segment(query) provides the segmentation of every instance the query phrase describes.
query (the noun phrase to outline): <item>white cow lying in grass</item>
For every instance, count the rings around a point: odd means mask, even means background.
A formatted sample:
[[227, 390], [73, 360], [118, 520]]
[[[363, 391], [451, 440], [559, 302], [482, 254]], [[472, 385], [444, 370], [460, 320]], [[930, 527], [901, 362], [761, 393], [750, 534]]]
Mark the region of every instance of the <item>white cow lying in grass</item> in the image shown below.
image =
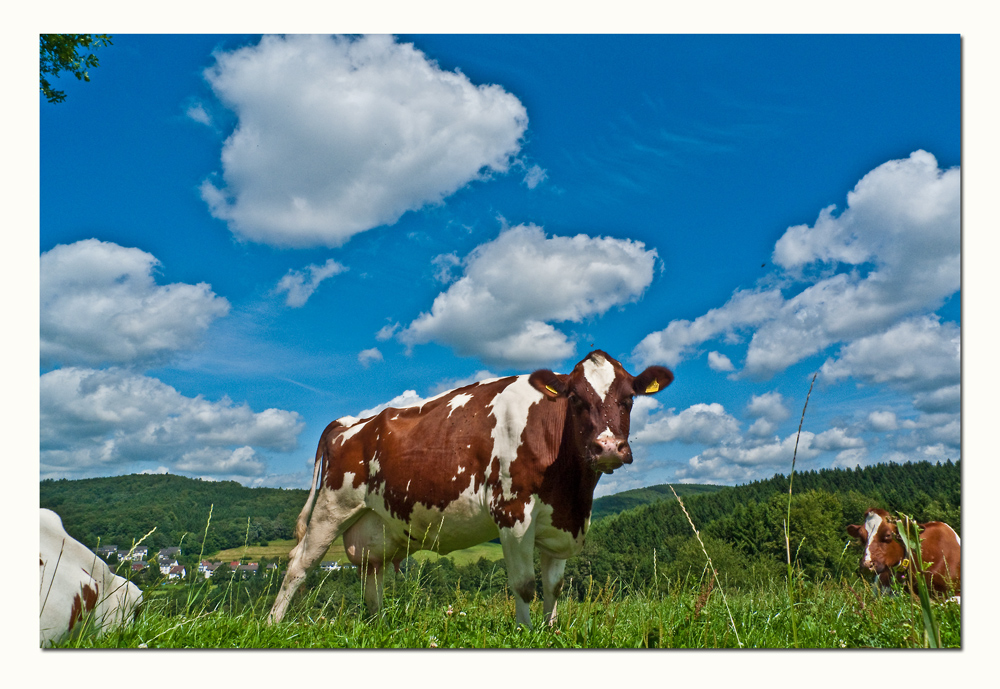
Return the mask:
[[100, 634], [135, 618], [143, 595], [136, 585], [117, 575], [90, 550], [67, 534], [58, 515], [50, 510], [40, 509], [40, 644], [44, 647], [87, 630]]

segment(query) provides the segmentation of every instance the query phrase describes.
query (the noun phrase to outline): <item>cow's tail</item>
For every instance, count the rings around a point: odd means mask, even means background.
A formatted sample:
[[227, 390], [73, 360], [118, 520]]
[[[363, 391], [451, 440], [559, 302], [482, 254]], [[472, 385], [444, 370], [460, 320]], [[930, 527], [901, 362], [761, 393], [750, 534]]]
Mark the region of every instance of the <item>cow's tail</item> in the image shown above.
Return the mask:
[[328, 425], [321, 436], [317, 449], [314, 462], [314, 468], [310, 491], [305, 504], [298, 517], [294, 531], [294, 536], [297, 543], [301, 541], [305, 534], [309, 517], [313, 507], [319, 483], [322, 479], [323, 469], [325, 462], [325, 449], [328, 444], [326, 439], [332, 430], [343, 425], [337, 420]]

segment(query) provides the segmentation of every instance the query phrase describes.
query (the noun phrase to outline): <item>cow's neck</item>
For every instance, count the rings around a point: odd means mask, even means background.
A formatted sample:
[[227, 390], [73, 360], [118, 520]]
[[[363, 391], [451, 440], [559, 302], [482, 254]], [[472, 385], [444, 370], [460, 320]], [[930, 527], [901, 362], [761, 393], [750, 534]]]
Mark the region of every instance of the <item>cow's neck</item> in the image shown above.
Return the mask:
[[573, 442], [576, 433], [567, 417], [555, 461], [546, 470], [543, 479], [540, 496], [544, 502], [554, 506], [553, 525], [571, 533], [577, 537], [588, 528], [592, 509], [594, 492], [600, 476], [587, 462]]

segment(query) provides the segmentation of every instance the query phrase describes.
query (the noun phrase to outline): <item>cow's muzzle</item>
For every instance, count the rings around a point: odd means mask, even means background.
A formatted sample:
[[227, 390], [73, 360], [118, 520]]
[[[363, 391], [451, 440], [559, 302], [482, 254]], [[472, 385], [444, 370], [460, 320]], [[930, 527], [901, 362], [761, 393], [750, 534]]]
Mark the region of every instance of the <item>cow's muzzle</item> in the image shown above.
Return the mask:
[[591, 442], [592, 463], [595, 471], [599, 473], [610, 474], [624, 464], [630, 464], [633, 460], [631, 450], [627, 441], [612, 437], [601, 437]]

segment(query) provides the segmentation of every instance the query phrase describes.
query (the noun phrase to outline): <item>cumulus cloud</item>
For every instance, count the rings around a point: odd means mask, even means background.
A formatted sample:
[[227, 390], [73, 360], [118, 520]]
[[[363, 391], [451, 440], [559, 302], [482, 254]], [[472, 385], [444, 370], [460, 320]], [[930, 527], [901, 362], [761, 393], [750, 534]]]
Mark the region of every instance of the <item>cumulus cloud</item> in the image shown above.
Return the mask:
[[373, 362], [379, 362], [383, 361], [383, 354], [376, 348], [369, 348], [361, 351], [358, 356], [358, 361], [366, 368]]
[[289, 307], [296, 308], [302, 307], [317, 288], [322, 281], [347, 270], [347, 268], [333, 259], [329, 259], [322, 265], [311, 264], [302, 271], [291, 270], [279, 281], [276, 287], [277, 292], [287, 292], [286, 303]]
[[230, 308], [228, 300], [215, 295], [207, 283], [157, 285], [154, 274], [160, 262], [147, 252], [92, 238], [67, 245], [59, 245], [40, 256], [40, 352], [42, 365], [63, 364], [99, 365], [104, 364], [133, 365], [163, 362], [179, 351], [194, 347], [202, 334], [214, 320], [227, 314]]
[[201, 124], [208, 126], [212, 126], [212, 120], [202, 103], [197, 102], [191, 104], [186, 110], [185, 115], [190, 119]]
[[727, 413], [720, 403], [696, 404], [676, 414], [673, 409], [649, 417], [633, 435], [634, 442], [639, 445], [645, 445], [677, 441], [687, 444], [695, 443], [713, 445], [739, 436], [739, 422]]
[[572, 356], [576, 346], [565, 333], [555, 328], [551, 322], [578, 322], [639, 299], [652, 280], [657, 256], [656, 250], [646, 250], [643, 242], [585, 235], [547, 237], [540, 226], [522, 225], [504, 230], [497, 239], [475, 248], [463, 261], [464, 275], [435, 298], [430, 312], [423, 313], [397, 335], [408, 347], [433, 341], [450, 347], [460, 356], [476, 356], [493, 365], [523, 368], [549, 364]]
[[524, 177], [523, 182], [529, 189], [534, 189], [547, 178], [547, 172], [537, 165], [533, 165], [527, 169]]
[[649, 334], [632, 352], [640, 362], [660, 361], [672, 366], [696, 354], [701, 344], [717, 338], [739, 336], [752, 332], [742, 374], [764, 379], [837, 342], [847, 343], [881, 334], [908, 319], [925, 315], [939, 308], [960, 286], [960, 169], [941, 170], [932, 154], [917, 150], [906, 159], [890, 161], [869, 172], [847, 196], [847, 206], [838, 216], [832, 206], [821, 211], [815, 224], [790, 227], [774, 246], [773, 261], [780, 269], [775, 277], [782, 287], [763, 287], [737, 291], [727, 303], [692, 321], [674, 320], [663, 330]]
[[725, 372], [734, 371], [735, 368], [730, 359], [725, 355], [715, 351], [708, 352], [708, 364], [711, 369], [718, 372]]
[[785, 405], [783, 396], [777, 390], [760, 395], [753, 395], [746, 408], [746, 412], [749, 417], [757, 419], [766, 419], [773, 422], [782, 422], [790, 416], [790, 412]]
[[[821, 368], [821, 375], [830, 382], [850, 377], [869, 383], [884, 383], [907, 391], [956, 390], [961, 378], [960, 359], [961, 340], [959, 327], [953, 323], [941, 323], [937, 317], [924, 316], [903, 321], [882, 332], [857, 339], [842, 347], [837, 357], [828, 359]], [[938, 397], [950, 400], [950, 394], [941, 392]]]
[[100, 470], [123, 470], [135, 464], [149, 463], [175, 471], [251, 476], [263, 473], [264, 463], [257, 453], [258, 448], [286, 452], [296, 448], [298, 435], [305, 426], [297, 413], [276, 409], [253, 412], [247, 404], [237, 405], [227, 398], [212, 403], [202, 397], [187, 397], [158, 379], [115, 368], [103, 370], [69, 367], [45, 373], [40, 380], [40, 440], [42, 475], [61, 475]]
[[873, 430], [881, 432], [892, 431], [896, 430], [898, 427], [897, 417], [895, 413], [891, 411], [874, 411], [869, 414], [867, 419], [869, 427]]
[[529, 118], [521, 101], [497, 85], [475, 85], [461, 72], [444, 70], [409, 43], [399, 43], [389, 36], [340, 37], [299, 35], [286, 37], [264, 36], [259, 44], [216, 54], [216, 62], [204, 75], [216, 95], [238, 117], [235, 129], [223, 144], [221, 179], [206, 179], [200, 190], [214, 217], [225, 220], [236, 235], [252, 241], [283, 246], [340, 245], [359, 232], [395, 222], [406, 212], [439, 202], [471, 182], [507, 172], [519, 151]]
[[[779, 471], [785, 474], [789, 470], [796, 443], [796, 434], [793, 433], [782, 440], [777, 438], [767, 443], [739, 442], [711, 447], [688, 460], [687, 464], [680, 466], [674, 474], [681, 482], [704, 481], [715, 483], [739, 483], [758, 479], [765, 475]], [[813, 446], [814, 434], [804, 430], [798, 442], [797, 461], [801, 462], [816, 458], [823, 450]]]
[[386, 402], [371, 408], [360, 411], [355, 416], [360, 419], [373, 416], [390, 407], [395, 408], [400, 408], [420, 405], [427, 401], [428, 398], [424, 398], [418, 395], [415, 390], [407, 390]]

